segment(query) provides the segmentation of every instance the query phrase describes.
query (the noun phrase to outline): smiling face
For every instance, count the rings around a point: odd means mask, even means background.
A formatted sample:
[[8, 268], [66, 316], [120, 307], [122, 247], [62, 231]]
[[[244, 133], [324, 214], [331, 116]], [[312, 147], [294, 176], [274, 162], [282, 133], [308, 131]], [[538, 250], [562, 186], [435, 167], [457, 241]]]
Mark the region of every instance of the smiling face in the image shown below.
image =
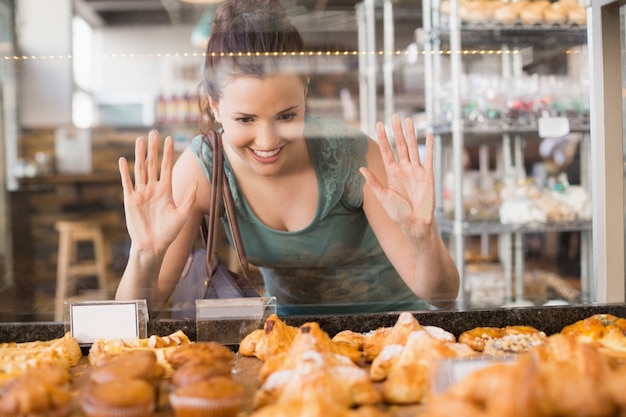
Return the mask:
[[244, 76], [234, 78], [224, 85], [218, 102], [210, 99], [210, 105], [216, 119], [223, 127], [223, 137], [224, 148], [230, 162], [239, 173], [254, 173], [265, 176], [285, 175], [301, 165], [302, 159], [307, 157], [306, 145], [303, 139], [306, 87], [302, 77], [295, 74], [278, 74], [261, 78]]

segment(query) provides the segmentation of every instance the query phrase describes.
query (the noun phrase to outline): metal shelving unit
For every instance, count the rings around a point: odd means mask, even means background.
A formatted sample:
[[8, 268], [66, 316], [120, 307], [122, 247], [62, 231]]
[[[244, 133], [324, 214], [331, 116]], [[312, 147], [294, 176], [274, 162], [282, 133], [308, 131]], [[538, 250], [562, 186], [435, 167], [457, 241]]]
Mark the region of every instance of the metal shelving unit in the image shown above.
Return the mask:
[[[509, 302], [520, 301], [523, 297], [522, 279], [524, 270], [523, 236], [528, 233], [538, 233], [576, 231], [581, 233], [581, 282], [583, 297], [589, 293], [589, 280], [591, 268], [591, 221], [583, 221], [531, 224], [502, 224], [498, 219], [477, 221], [465, 219], [463, 192], [463, 154], [466, 146], [480, 148], [479, 154], [486, 155], [490, 146], [498, 147], [498, 162], [505, 173], [514, 173], [523, 167], [523, 144], [526, 136], [538, 133], [534, 127], [493, 126], [487, 129], [465, 125], [462, 115], [461, 94], [464, 58], [476, 53], [476, 49], [488, 50], [502, 59], [503, 76], [516, 77], [522, 74], [521, 51], [532, 46], [567, 48], [586, 43], [586, 28], [576, 25], [536, 25], [466, 24], [461, 22], [458, 15], [459, 0], [450, 0], [450, 14], [445, 16], [440, 13], [440, 0], [423, 0], [425, 68], [427, 115], [432, 124], [436, 140], [435, 156], [436, 160], [437, 215], [441, 231], [448, 236], [450, 249], [461, 273], [461, 291], [458, 300], [459, 308], [467, 307], [469, 294], [465, 270], [465, 239], [470, 236], [480, 236], [484, 240], [490, 235], [498, 235], [500, 261], [503, 265], [507, 291], [506, 296]], [[452, 116], [446, 124], [442, 125], [439, 117], [442, 107], [442, 57], [448, 57], [450, 71], [449, 112]], [[448, 166], [454, 174], [454, 218], [444, 218], [442, 207], [444, 175]], [[588, 190], [589, 135], [588, 125], [584, 124], [571, 130], [583, 133], [584, 138], [581, 143], [581, 184]], [[516, 286], [515, 297], [512, 292], [514, 277]], [[485, 158], [480, 158], [481, 170]]]

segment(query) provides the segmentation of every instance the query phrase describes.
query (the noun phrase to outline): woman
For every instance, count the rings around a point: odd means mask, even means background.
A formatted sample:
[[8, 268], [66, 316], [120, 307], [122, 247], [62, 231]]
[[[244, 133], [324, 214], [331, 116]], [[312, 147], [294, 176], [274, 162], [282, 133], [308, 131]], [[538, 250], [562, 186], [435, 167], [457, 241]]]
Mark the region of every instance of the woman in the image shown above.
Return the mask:
[[[376, 125], [380, 146], [362, 133], [339, 122], [306, 117], [305, 106], [308, 80], [297, 61], [298, 53], [305, 50], [302, 37], [286, 16], [285, 9], [275, 0], [230, 0], [222, 4], [215, 15], [206, 55], [201, 108], [205, 131], [219, 131], [223, 142], [226, 171], [237, 207], [237, 216], [245, 249], [250, 262], [261, 268], [267, 294], [275, 297], [282, 314], [343, 311], [360, 312], [425, 309], [426, 303], [443, 308], [452, 305], [460, 284], [457, 270], [439, 234], [434, 217], [433, 138], [427, 138], [425, 161], [421, 164], [413, 123], [407, 119], [404, 125], [396, 115], [391, 121], [397, 152], [397, 162], [382, 124]], [[174, 290], [197, 235], [202, 216], [209, 212], [211, 151], [202, 136], [197, 137], [173, 165], [173, 139], [165, 139], [159, 174], [159, 137], [153, 130], [147, 139], [137, 138], [133, 187], [126, 159], [120, 160], [127, 224], [132, 243], [128, 263], [117, 291], [117, 299], [146, 298], [153, 308], [165, 304]]]

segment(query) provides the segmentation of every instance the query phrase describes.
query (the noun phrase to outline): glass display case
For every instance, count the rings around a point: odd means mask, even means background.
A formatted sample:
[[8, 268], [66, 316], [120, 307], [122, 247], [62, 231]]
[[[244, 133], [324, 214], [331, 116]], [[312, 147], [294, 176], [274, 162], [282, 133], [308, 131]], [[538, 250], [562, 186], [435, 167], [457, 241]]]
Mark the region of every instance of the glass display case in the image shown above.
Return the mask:
[[593, 293], [593, 298], [598, 302], [624, 302], [625, 281], [624, 268], [624, 138], [624, 88], [625, 84], [624, 71], [626, 62], [624, 52], [624, 16], [625, 2], [617, 0], [594, 0], [587, 6], [589, 19], [588, 25], [590, 52], [591, 116], [591, 137], [593, 192], [593, 254], [595, 262]]
[[[413, 118], [420, 130], [420, 141], [430, 119], [457, 114], [435, 128], [440, 140], [436, 149], [438, 199], [440, 230], [450, 238], [449, 247], [462, 269], [468, 256], [491, 261], [494, 248], [502, 254], [504, 268], [469, 271], [466, 289], [480, 280], [484, 294], [496, 292], [503, 297], [486, 307], [499, 307], [516, 299], [524, 291], [538, 291], [545, 301], [545, 288], [539, 286], [525, 263], [531, 258], [552, 272], [565, 265], [578, 267], [573, 275], [585, 297], [572, 299], [583, 303], [624, 302], [625, 283], [624, 136], [623, 130], [624, 62], [624, 1], [595, 0], [586, 5], [587, 25], [509, 25], [505, 28], [479, 22], [464, 25], [453, 16], [462, 0], [337, 0], [322, 2], [286, 1], [292, 21], [302, 30], [311, 53], [308, 62], [314, 70], [309, 87], [307, 107], [311, 114], [340, 119], [373, 136], [375, 121], [388, 119], [392, 112]], [[188, 110], [201, 74], [202, 50], [190, 39], [209, 6], [185, 2], [152, 0], [150, 10], [114, 10], [116, 1], [95, 6], [93, 1], [58, 0], [53, 7], [35, 0], [0, 0], [0, 184], [0, 321], [49, 320], [53, 309], [59, 237], [53, 223], [61, 218], [88, 217], [105, 223], [109, 253], [107, 259], [112, 286], [122, 273], [129, 247], [124, 218], [117, 160], [121, 155], [132, 159], [134, 138], [154, 127], [174, 137], [177, 151], [182, 151], [196, 132], [197, 115]], [[456, 106], [472, 94], [479, 100], [495, 72], [501, 77], [519, 77], [522, 89], [529, 85], [523, 71], [570, 66], [575, 60], [579, 68], [575, 76], [589, 81], [591, 118], [574, 129], [580, 134], [578, 160], [583, 186], [592, 193], [593, 218], [534, 227], [506, 224], [487, 217], [497, 215], [488, 200], [474, 199], [467, 212], [447, 211], [450, 194], [445, 188], [448, 171], [452, 173], [452, 189], [468, 183], [497, 157], [496, 170], [513, 171], [538, 155], [527, 154], [537, 128], [478, 129], [466, 124], [483, 118], [482, 109]], [[57, 143], [79, 139], [91, 155], [89, 171], [65, 176], [37, 166], [36, 156], [54, 157]], [[565, 234], [577, 237], [571, 250], [577, 257], [563, 261], [554, 255], [563, 242], [546, 239]], [[467, 155], [462, 144], [471, 149], [475, 173], [461, 170]], [[549, 51], [554, 47], [578, 53], [560, 53], [557, 64]], [[430, 107], [436, 87], [446, 100]], [[460, 75], [464, 66], [480, 76], [469, 79]], [[462, 292], [459, 307], [473, 307], [465, 301], [472, 293]], [[487, 122], [493, 122], [498, 109], [488, 109]], [[514, 281], [511, 276], [530, 276], [530, 282]], [[528, 61], [528, 48], [534, 48], [534, 61]], [[496, 235], [502, 238], [496, 245], [490, 237]], [[470, 80], [473, 89], [460, 88]], [[486, 64], [488, 55], [496, 65]]]

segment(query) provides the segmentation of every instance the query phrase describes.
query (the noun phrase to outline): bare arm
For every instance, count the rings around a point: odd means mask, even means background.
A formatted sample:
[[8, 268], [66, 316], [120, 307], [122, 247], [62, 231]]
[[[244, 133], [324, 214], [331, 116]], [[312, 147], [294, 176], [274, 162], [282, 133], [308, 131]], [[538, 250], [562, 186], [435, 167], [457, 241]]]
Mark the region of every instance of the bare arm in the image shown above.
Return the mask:
[[433, 137], [429, 136], [426, 143], [426, 152], [423, 164], [420, 160], [417, 140], [413, 124], [410, 119], [405, 120], [406, 136], [398, 116], [393, 116], [392, 123], [397, 153], [397, 159], [391, 148], [383, 124], [377, 124], [378, 146], [372, 141], [367, 157], [368, 167], [360, 169], [366, 180], [364, 192], [364, 209], [370, 223], [386, 254], [402, 278], [416, 295], [436, 306], [447, 307], [452, 304], [457, 295], [459, 287], [459, 273], [439, 233], [434, 215]]
[[196, 235], [201, 216], [201, 209], [195, 204], [199, 185], [197, 174], [201, 170], [197, 163], [189, 164], [189, 160], [181, 163], [181, 159], [191, 159], [194, 155], [184, 153], [175, 166], [191, 166], [190, 173], [173, 166], [173, 140], [169, 137], [165, 139], [162, 159], [159, 170], [159, 140], [157, 132], [151, 131], [147, 143], [144, 138], [137, 138], [135, 151], [134, 184], [131, 179], [128, 164], [124, 158], [120, 158], [119, 165], [124, 195], [124, 205], [127, 226], [131, 240], [129, 259], [116, 293], [116, 299], [146, 299], [151, 308], [158, 308], [167, 301], [179, 277]]

